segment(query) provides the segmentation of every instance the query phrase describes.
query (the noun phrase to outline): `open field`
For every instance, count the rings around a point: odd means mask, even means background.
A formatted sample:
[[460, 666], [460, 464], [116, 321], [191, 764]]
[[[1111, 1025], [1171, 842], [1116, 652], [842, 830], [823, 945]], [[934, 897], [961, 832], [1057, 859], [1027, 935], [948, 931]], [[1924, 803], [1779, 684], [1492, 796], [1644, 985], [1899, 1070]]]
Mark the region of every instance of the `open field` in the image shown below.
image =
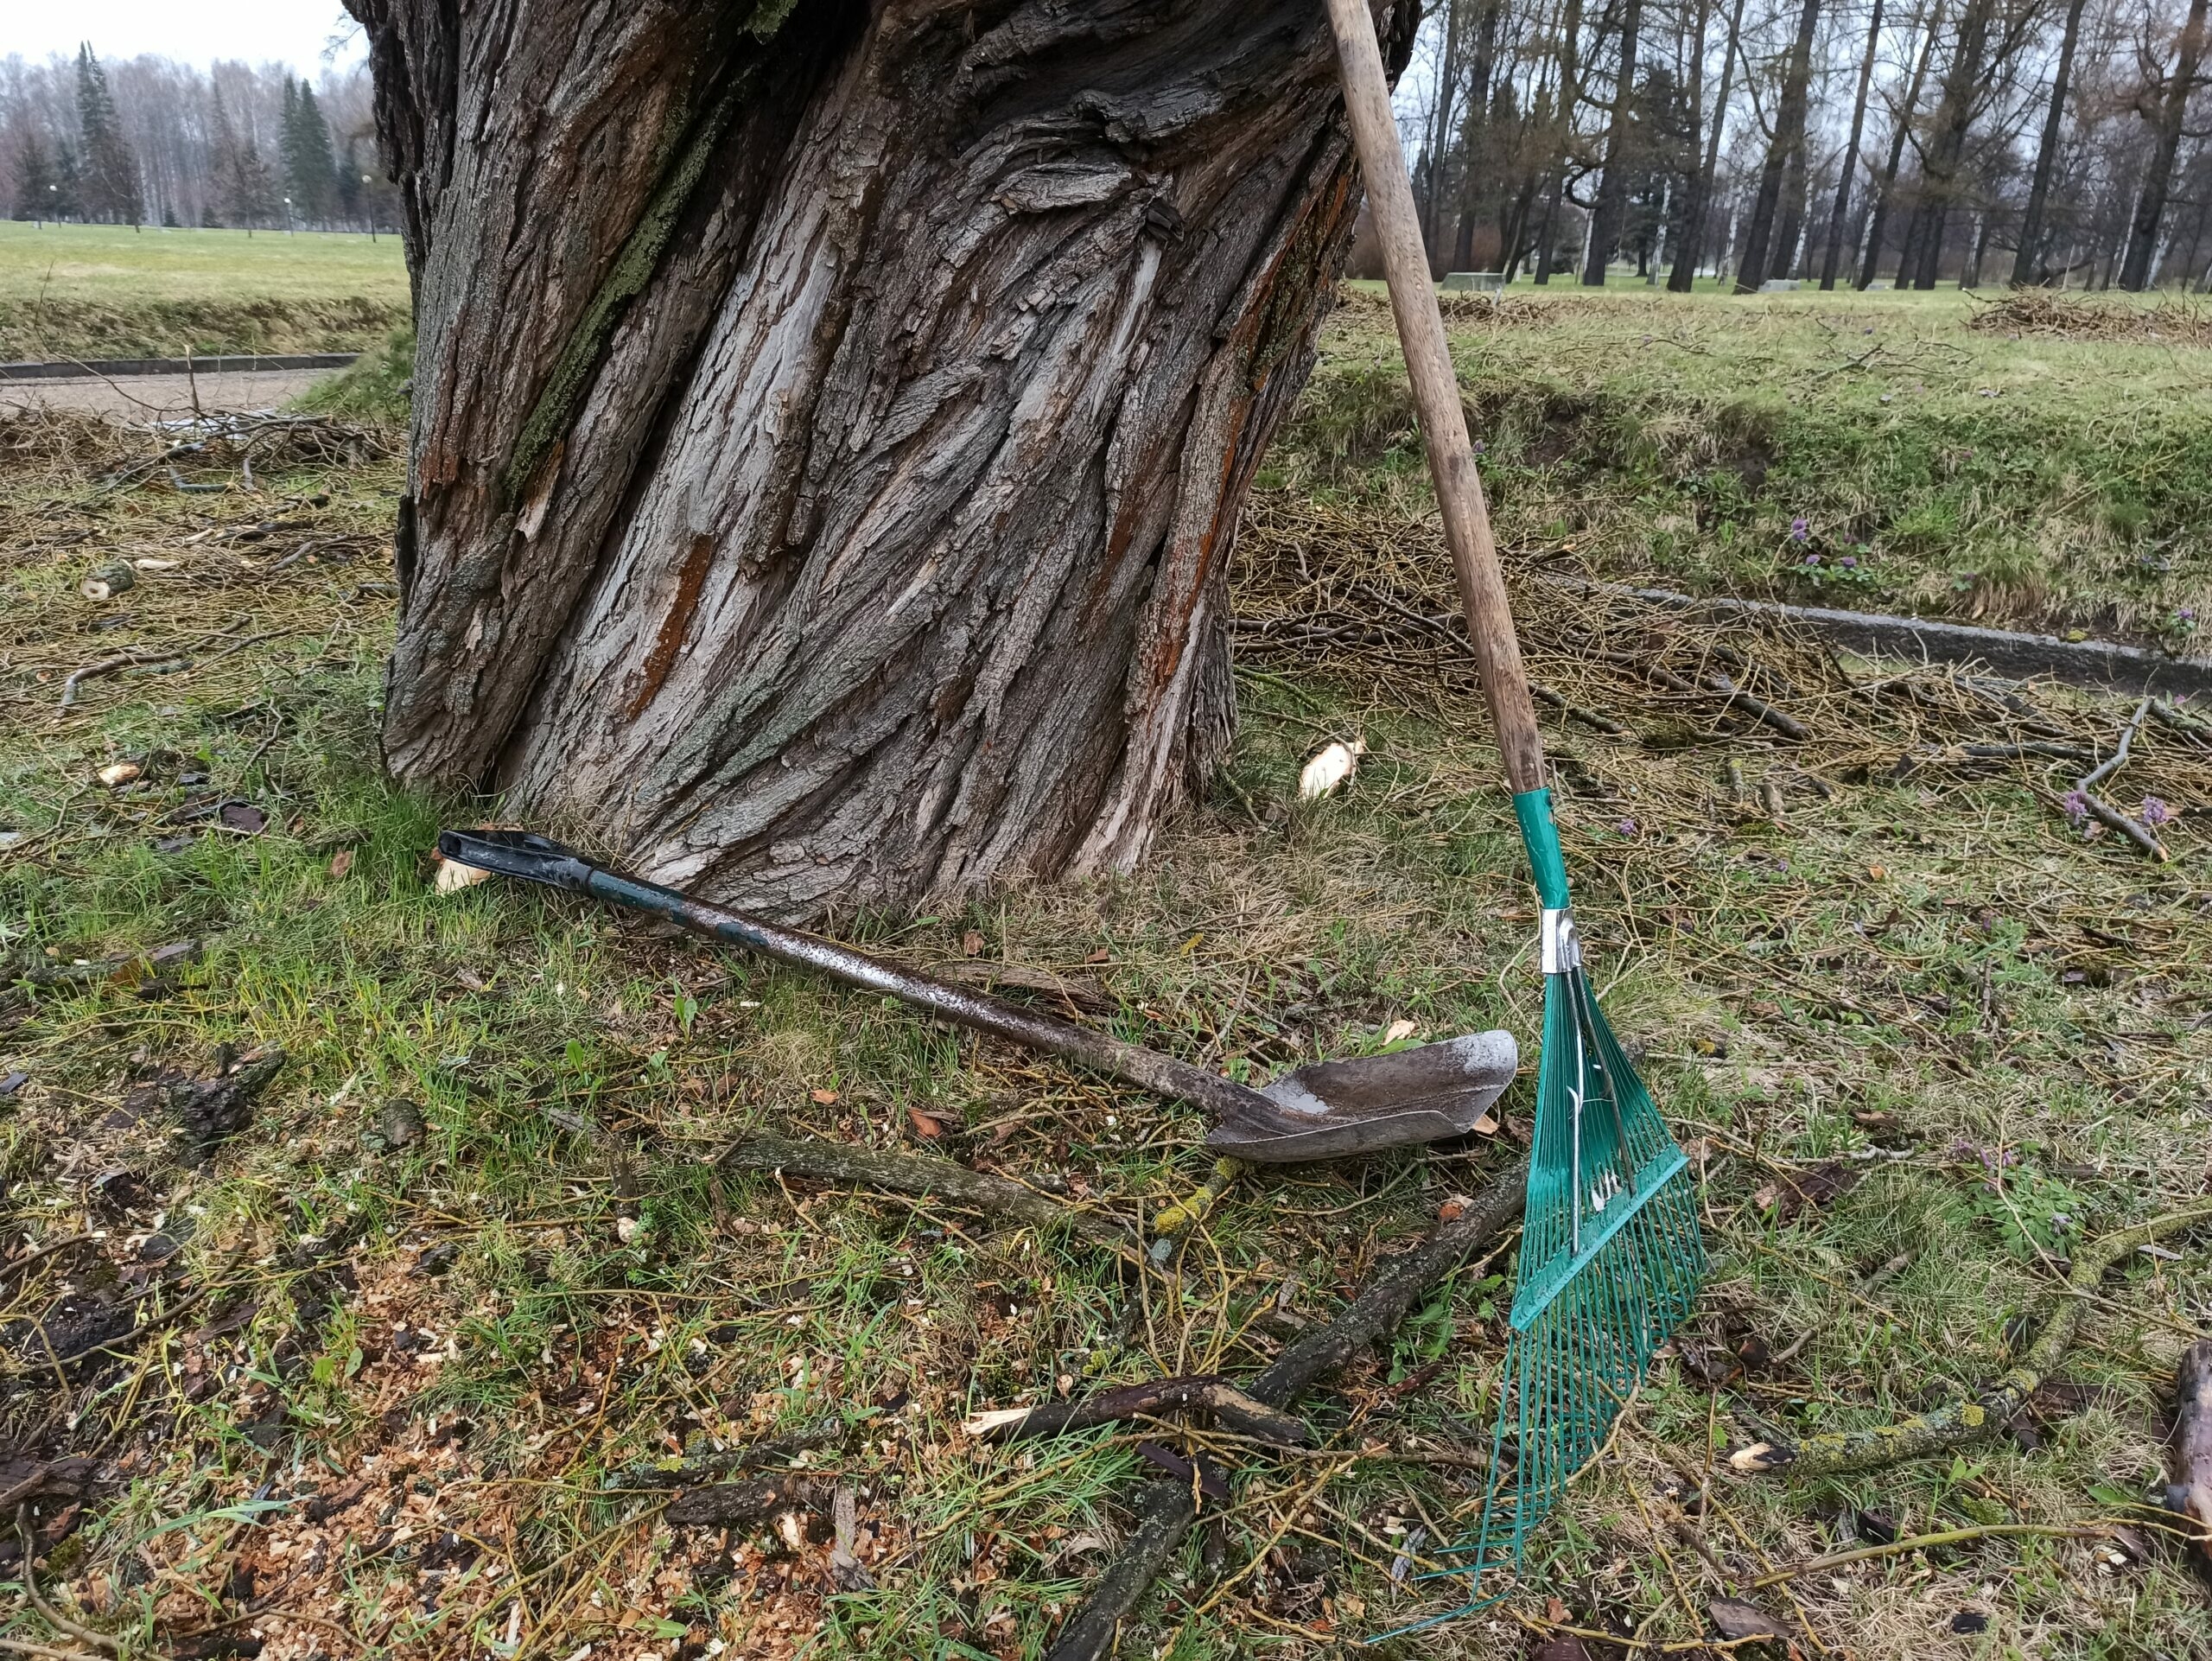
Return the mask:
[[[649, 1656], [1037, 1656], [1116, 1550], [1153, 1447], [1215, 1457], [1230, 1478], [1122, 1654], [1324, 1656], [1458, 1601], [1416, 1573], [1479, 1509], [1511, 1257], [1471, 1264], [1383, 1347], [1300, 1403], [1319, 1447], [1288, 1455], [1165, 1420], [1001, 1447], [962, 1434], [968, 1414], [1183, 1371], [1249, 1376], [1439, 1212], [1522, 1160], [1531, 1081], [1508, 1096], [1500, 1134], [1425, 1155], [1247, 1175], [1163, 1269], [1139, 1271], [1071, 1231], [1008, 1227], [958, 1207], [713, 1163], [753, 1130], [952, 1157], [1137, 1226], [1205, 1175], [1198, 1119], [1046, 1062], [575, 902], [492, 883], [436, 897], [423, 861], [436, 827], [487, 810], [393, 791], [374, 767], [398, 462], [334, 427], [270, 438], [251, 492], [219, 444], [168, 482], [139, 442], [59, 419], [0, 426], [0, 1485], [73, 1454], [96, 1464], [39, 1502], [41, 1590], [136, 1654], [209, 1654], [248, 1632], [263, 1655]], [[1605, 1002], [1703, 1174], [1712, 1281], [1602, 1461], [1536, 1539], [1529, 1585], [1479, 1616], [1386, 1645], [1403, 1657], [1521, 1657], [1560, 1624], [1689, 1646], [1723, 1597], [1762, 1607], [1811, 1655], [2125, 1658], [2212, 1651], [2206, 1594], [2150, 1509], [2173, 1359], [2212, 1322], [2205, 1229], [2132, 1256], [2094, 1293], [2082, 1335], [2014, 1425], [1941, 1457], [1816, 1481], [1731, 1468], [1745, 1441], [1884, 1424], [1983, 1385], [2018, 1359], [2084, 1244], [2212, 1193], [2212, 729], [2148, 711], [2107, 798], [2132, 817], [2156, 799], [2170, 863], [2067, 818], [2077, 752], [2108, 754], [2133, 705], [1834, 660], [1812, 644], [1586, 601], [1546, 578], [1574, 569], [1795, 593], [1789, 517], [1835, 545], [1821, 502], [1948, 503], [1975, 559], [2028, 511], [1942, 438], [2106, 468], [2058, 419], [2082, 410], [2145, 490], [2142, 542], [2084, 515], [2016, 594], [2021, 609], [2148, 620], [2204, 583], [2204, 554], [2153, 461], [2203, 440], [2091, 381], [2101, 361], [2193, 399], [2179, 347], [1982, 334], [1946, 296], [1657, 309], [1639, 296], [1456, 326], [1512, 563], [1560, 779], [1562, 830]], [[1355, 297], [1331, 326], [1326, 363], [1246, 519], [1235, 588], [1243, 732], [1233, 764], [1128, 881], [1021, 888], [949, 916], [851, 920], [848, 932], [918, 963], [1049, 971], [1095, 1021], [1236, 1072], [1501, 1024], [1535, 1041], [1535, 915], [1481, 707], [1457, 650], [1422, 623], [1449, 595], [1380, 315]], [[659, 1461], [724, 1452], [788, 1482], [798, 1524], [676, 1525]], [[1853, 599], [1920, 595], [1950, 555], [1882, 521]], [[1297, 766], [1325, 739], [1359, 735], [1370, 754], [1342, 796], [1295, 802]], [[1844, 1546], [1965, 1530], [1964, 1538], [1758, 1583]], [[1794, 740], [1699, 686], [1716, 665], [1804, 727]], [[192, 1084], [281, 1050], [284, 1061], [245, 1107]], [[1929, 391], [1887, 404], [1852, 358], [1881, 344]], [[81, 598], [86, 571], [118, 557], [149, 563], [116, 600]], [[1850, 340], [1843, 320], [1885, 304], [1926, 333]], [[10, 1604], [0, 1638], [70, 1647], [43, 1617]], [[861, 1575], [831, 1566], [838, 1491]], [[1967, 741], [2047, 746], [1976, 760]], [[1746, 398], [1771, 425], [1720, 424]]]
[[398, 237], [318, 232], [296, 234], [0, 221], [0, 361], [232, 353], [359, 351], [375, 346], [410, 315], [408, 283]]
[[[1959, 292], [1673, 296], [1635, 285], [1598, 292], [1516, 287], [1501, 300], [1456, 298], [1446, 315], [1503, 540], [1557, 568], [1863, 609], [1907, 609], [2007, 626], [2115, 632], [2185, 651], [2212, 608], [2212, 538], [2201, 509], [2212, 470], [2212, 306], [2196, 301]], [[1327, 327], [1323, 360], [1294, 429], [1278, 446], [1274, 477], [1304, 493], [1382, 507], [1427, 503], [1429, 487], [1382, 296], [1357, 290]]]

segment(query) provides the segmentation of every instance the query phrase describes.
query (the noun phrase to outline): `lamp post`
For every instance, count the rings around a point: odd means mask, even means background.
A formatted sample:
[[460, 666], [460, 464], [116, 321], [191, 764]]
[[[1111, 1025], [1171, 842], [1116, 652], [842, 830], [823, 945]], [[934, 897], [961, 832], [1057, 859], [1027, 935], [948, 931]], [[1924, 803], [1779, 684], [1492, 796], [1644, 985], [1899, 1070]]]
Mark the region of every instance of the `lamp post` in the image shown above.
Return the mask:
[[287, 195], [283, 198], [283, 202], [286, 209], [288, 235], [296, 235], [292, 212], [292, 199]]
[[[371, 188], [365, 188], [363, 200], [369, 221], [372, 243], [376, 240], [377, 230], [374, 213], [373, 198]], [[365, 188], [372, 188], [372, 175], [365, 173], [360, 175], [361, 181]]]

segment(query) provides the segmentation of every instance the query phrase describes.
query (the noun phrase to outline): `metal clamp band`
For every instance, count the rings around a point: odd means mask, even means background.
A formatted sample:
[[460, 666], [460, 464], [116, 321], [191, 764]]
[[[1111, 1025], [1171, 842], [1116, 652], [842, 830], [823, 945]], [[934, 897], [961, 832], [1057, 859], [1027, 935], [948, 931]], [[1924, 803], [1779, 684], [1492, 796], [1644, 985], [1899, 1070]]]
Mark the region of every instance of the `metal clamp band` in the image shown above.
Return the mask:
[[1541, 969], [1547, 977], [1582, 968], [1580, 942], [1570, 908], [1544, 909], [1541, 915]]

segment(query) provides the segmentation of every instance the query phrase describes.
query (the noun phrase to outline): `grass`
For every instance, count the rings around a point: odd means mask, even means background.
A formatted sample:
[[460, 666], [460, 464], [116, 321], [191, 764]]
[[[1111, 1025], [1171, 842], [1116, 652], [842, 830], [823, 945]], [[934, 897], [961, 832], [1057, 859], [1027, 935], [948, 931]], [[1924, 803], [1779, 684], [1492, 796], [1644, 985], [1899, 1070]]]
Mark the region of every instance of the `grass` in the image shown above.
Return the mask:
[[398, 238], [346, 233], [280, 233], [0, 221], [0, 361], [232, 353], [370, 350], [410, 316], [410, 292]]
[[[1999, 300], [1961, 292], [1671, 296], [1635, 286], [1603, 292], [1516, 288], [1498, 304], [1471, 297], [1452, 304], [1451, 336], [1502, 536], [1521, 552], [1603, 576], [1863, 609], [1901, 609], [2016, 626], [2117, 633], [2186, 651], [2212, 607], [2212, 543], [2198, 511], [2201, 480], [2212, 476], [2212, 311], [2193, 302]], [[1300, 493], [1357, 502], [1427, 500], [1427, 481], [1389, 317], [1379, 296], [1357, 290], [1327, 326], [1319, 371], [1276, 455], [1272, 477]]]
[[[252, 1610], [264, 1655], [658, 1655], [1034, 1656], [1107, 1557], [1150, 1441], [1198, 1447], [1204, 1434], [1154, 1424], [1005, 1448], [959, 1433], [967, 1412], [1183, 1370], [1247, 1374], [1457, 1193], [1515, 1167], [1530, 1082], [1507, 1098], [1505, 1135], [1459, 1149], [1250, 1175], [1163, 1275], [1138, 1281], [1083, 1245], [872, 1193], [715, 1170], [710, 1155], [749, 1126], [952, 1155], [1135, 1221], [1202, 1176], [1192, 1116], [838, 990], [562, 899], [491, 883], [438, 898], [422, 863], [436, 825], [485, 809], [393, 791], [373, 763], [398, 465], [256, 452], [257, 494], [212, 450], [183, 473], [224, 493], [101, 489], [125, 441], [70, 423], [0, 430], [0, 948], [14, 968], [0, 1026], [0, 1159], [10, 1241], [106, 1233], [0, 1286], [0, 1446], [105, 1461], [94, 1498], [37, 1572], [137, 1655]], [[2170, 1551], [2116, 1567], [2084, 1540], [1998, 1536], [1752, 1590], [1750, 1581], [1840, 1544], [1840, 1518], [1883, 1510], [1902, 1531], [2126, 1516], [2148, 1536], [2165, 1375], [2212, 1308], [2202, 1240], [2113, 1278], [2031, 1435], [1872, 1476], [1809, 1485], [1730, 1474], [1720, 1454], [1753, 1430], [1880, 1424], [2000, 1371], [2071, 1242], [2201, 1193], [2212, 1077], [2204, 754], [2183, 730], [2147, 727], [2113, 799], [2156, 790], [2178, 807], [2171, 866], [2069, 830], [2037, 766], [1894, 775], [1892, 761], [2004, 720], [1940, 675], [1871, 697], [1776, 643], [1753, 641], [1817, 732], [1792, 748], [1591, 662], [1563, 617], [1531, 628], [1536, 672], [1665, 742], [1623, 742], [1550, 719], [1570, 864], [1607, 1007], [1700, 1164], [1714, 1272], [1700, 1314], [1641, 1393], [1611, 1454], [1540, 1536], [1528, 1588], [1484, 1614], [1388, 1647], [1401, 1656], [1517, 1657], [1551, 1611], [1677, 1643], [1707, 1633], [1706, 1601], [1742, 1595], [1856, 1653], [2107, 1658], [2212, 1647], [2202, 1591]], [[1239, 646], [1244, 722], [1231, 767], [1128, 880], [1019, 888], [951, 915], [857, 920], [848, 932], [918, 962], [1006, 959], [1097, 982], [1122, 1030], [1198, 1061], [1248, 1071], [1376, 1047], [1401, 1018], [1426, 1037], [1502, 1024], [1534, 1043], [1533, 913], [1483, 719], [1465, 683], [1389, 644], [1298, 652], [1267, 639]], [[1303, 1404], [1330, 1456], [1280, 1462], [1222, 1443], [1235, 1497], [1187, 1547], [1124, 1653], [1316, 1655], [1452, 1601], [1389, 1570], [1414, 1530], [1466, 1531], [1488, 1436], [1510, 1258], [1461, 1273], [1401, 1337]], [[1351, 318], [1246, 528], [1238, 615], [1332, 617], [1349, 582], [1431, 582], [1418, 491], [1390, 449], [1332, 453]], [[821, 1539], [668, 1528], [636, 1466], [783, 1436], [794, 1480], [855, 1491], [860, 1556], [880, 1589], [834, 1589]], [[273, 1047], [289, 1058], [246, 1128], [203, 1156], [181, 1141], [148, 1083]], [[157, 1321], [57, 1382], [39, 1344], [141, 1296]], [[1567, 376], [1620, 321], [1576, 313], [1497, 347]], [[1370, 754], [1342, 797], [1301, 805], [1291, 781], [1317, 743], [1357, 731]], [[2127, 710], [2043, 691], [2050, 721], [2107, 741]], [[118, 601], [80, 598], [84, 570], [117, 554], [156, 562]], [[194, 668], [101, 677], [59, 708], [68, 671], [128, 651]], [[1713, 1480], [1701, 1521], [1684, 1517], [1685, 1475]], [[1650, 619], [1620, 614], [1618, 640], [1645, 651]], [[27, 1611], [0, 1637], [57, 1642]]]

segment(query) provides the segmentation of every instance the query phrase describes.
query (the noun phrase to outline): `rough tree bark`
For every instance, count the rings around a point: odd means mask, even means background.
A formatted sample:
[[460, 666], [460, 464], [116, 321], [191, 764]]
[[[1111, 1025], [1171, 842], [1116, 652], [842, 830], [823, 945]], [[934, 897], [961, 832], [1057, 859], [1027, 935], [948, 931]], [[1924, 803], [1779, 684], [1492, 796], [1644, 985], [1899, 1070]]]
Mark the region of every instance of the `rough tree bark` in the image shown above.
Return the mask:
[[[1770, 273], [1770, 254], [1777, 252], [1781, 262], [1789, 260], [1790, 249], [1770, 250], [1790, 161], [1804, 143], [1812, 51], [1821, 0], [1803, 0], [1777, 109], [1774, 134], [1764, 161], [1738, 270], [1734, 290], [1739, 294], [1755, 293]], [[1795, 223], [1796, 213], [1783, 215]]]
[[[1300, 389], [1357, 203], [1327, 25], [1313, 0], [741, 0], [726, 6], [347, 0], [370, 39], [381, 141], [403, 195], [418, 336], [410, 478], [398, 536], [402, 601], [382, 738], [399, 778], [502, 790], [510, 811], [564, 827], [650, 875], [786, 918], [953, 896], [1007, 874], [1127, 868], [1165, 812], [1222, 754], [1234, 716], [1223, 611], [1236, 513], [1269, 434]], [[1394, 73], [1409, 54], [1415, 7], [1392, 0], [1382, 25]]]
[[2188, 102], [2199, 82], [2199, 71], [2206, 44], [2208, 0], [2193, 0], [2178, 40], [2174, 68], [2164, 81], [2164, 96], [2153, 123], [2154, 147], [2133, 220], [2120, 286], [2131, 291], [2146, 289], [2153, 280], [2160, 226], [2167, 204]]
[[1484, 0], [1478, 23], [1466, 111], [1463, 119], [1457, 195], [1458, 226], [1455, 241], [1453, 270], [1471, 269], [1474, 227], [1483, 191], [1491, 187], [1494, 149], [1491, 143], [1491, 93], [1503, 0]]

